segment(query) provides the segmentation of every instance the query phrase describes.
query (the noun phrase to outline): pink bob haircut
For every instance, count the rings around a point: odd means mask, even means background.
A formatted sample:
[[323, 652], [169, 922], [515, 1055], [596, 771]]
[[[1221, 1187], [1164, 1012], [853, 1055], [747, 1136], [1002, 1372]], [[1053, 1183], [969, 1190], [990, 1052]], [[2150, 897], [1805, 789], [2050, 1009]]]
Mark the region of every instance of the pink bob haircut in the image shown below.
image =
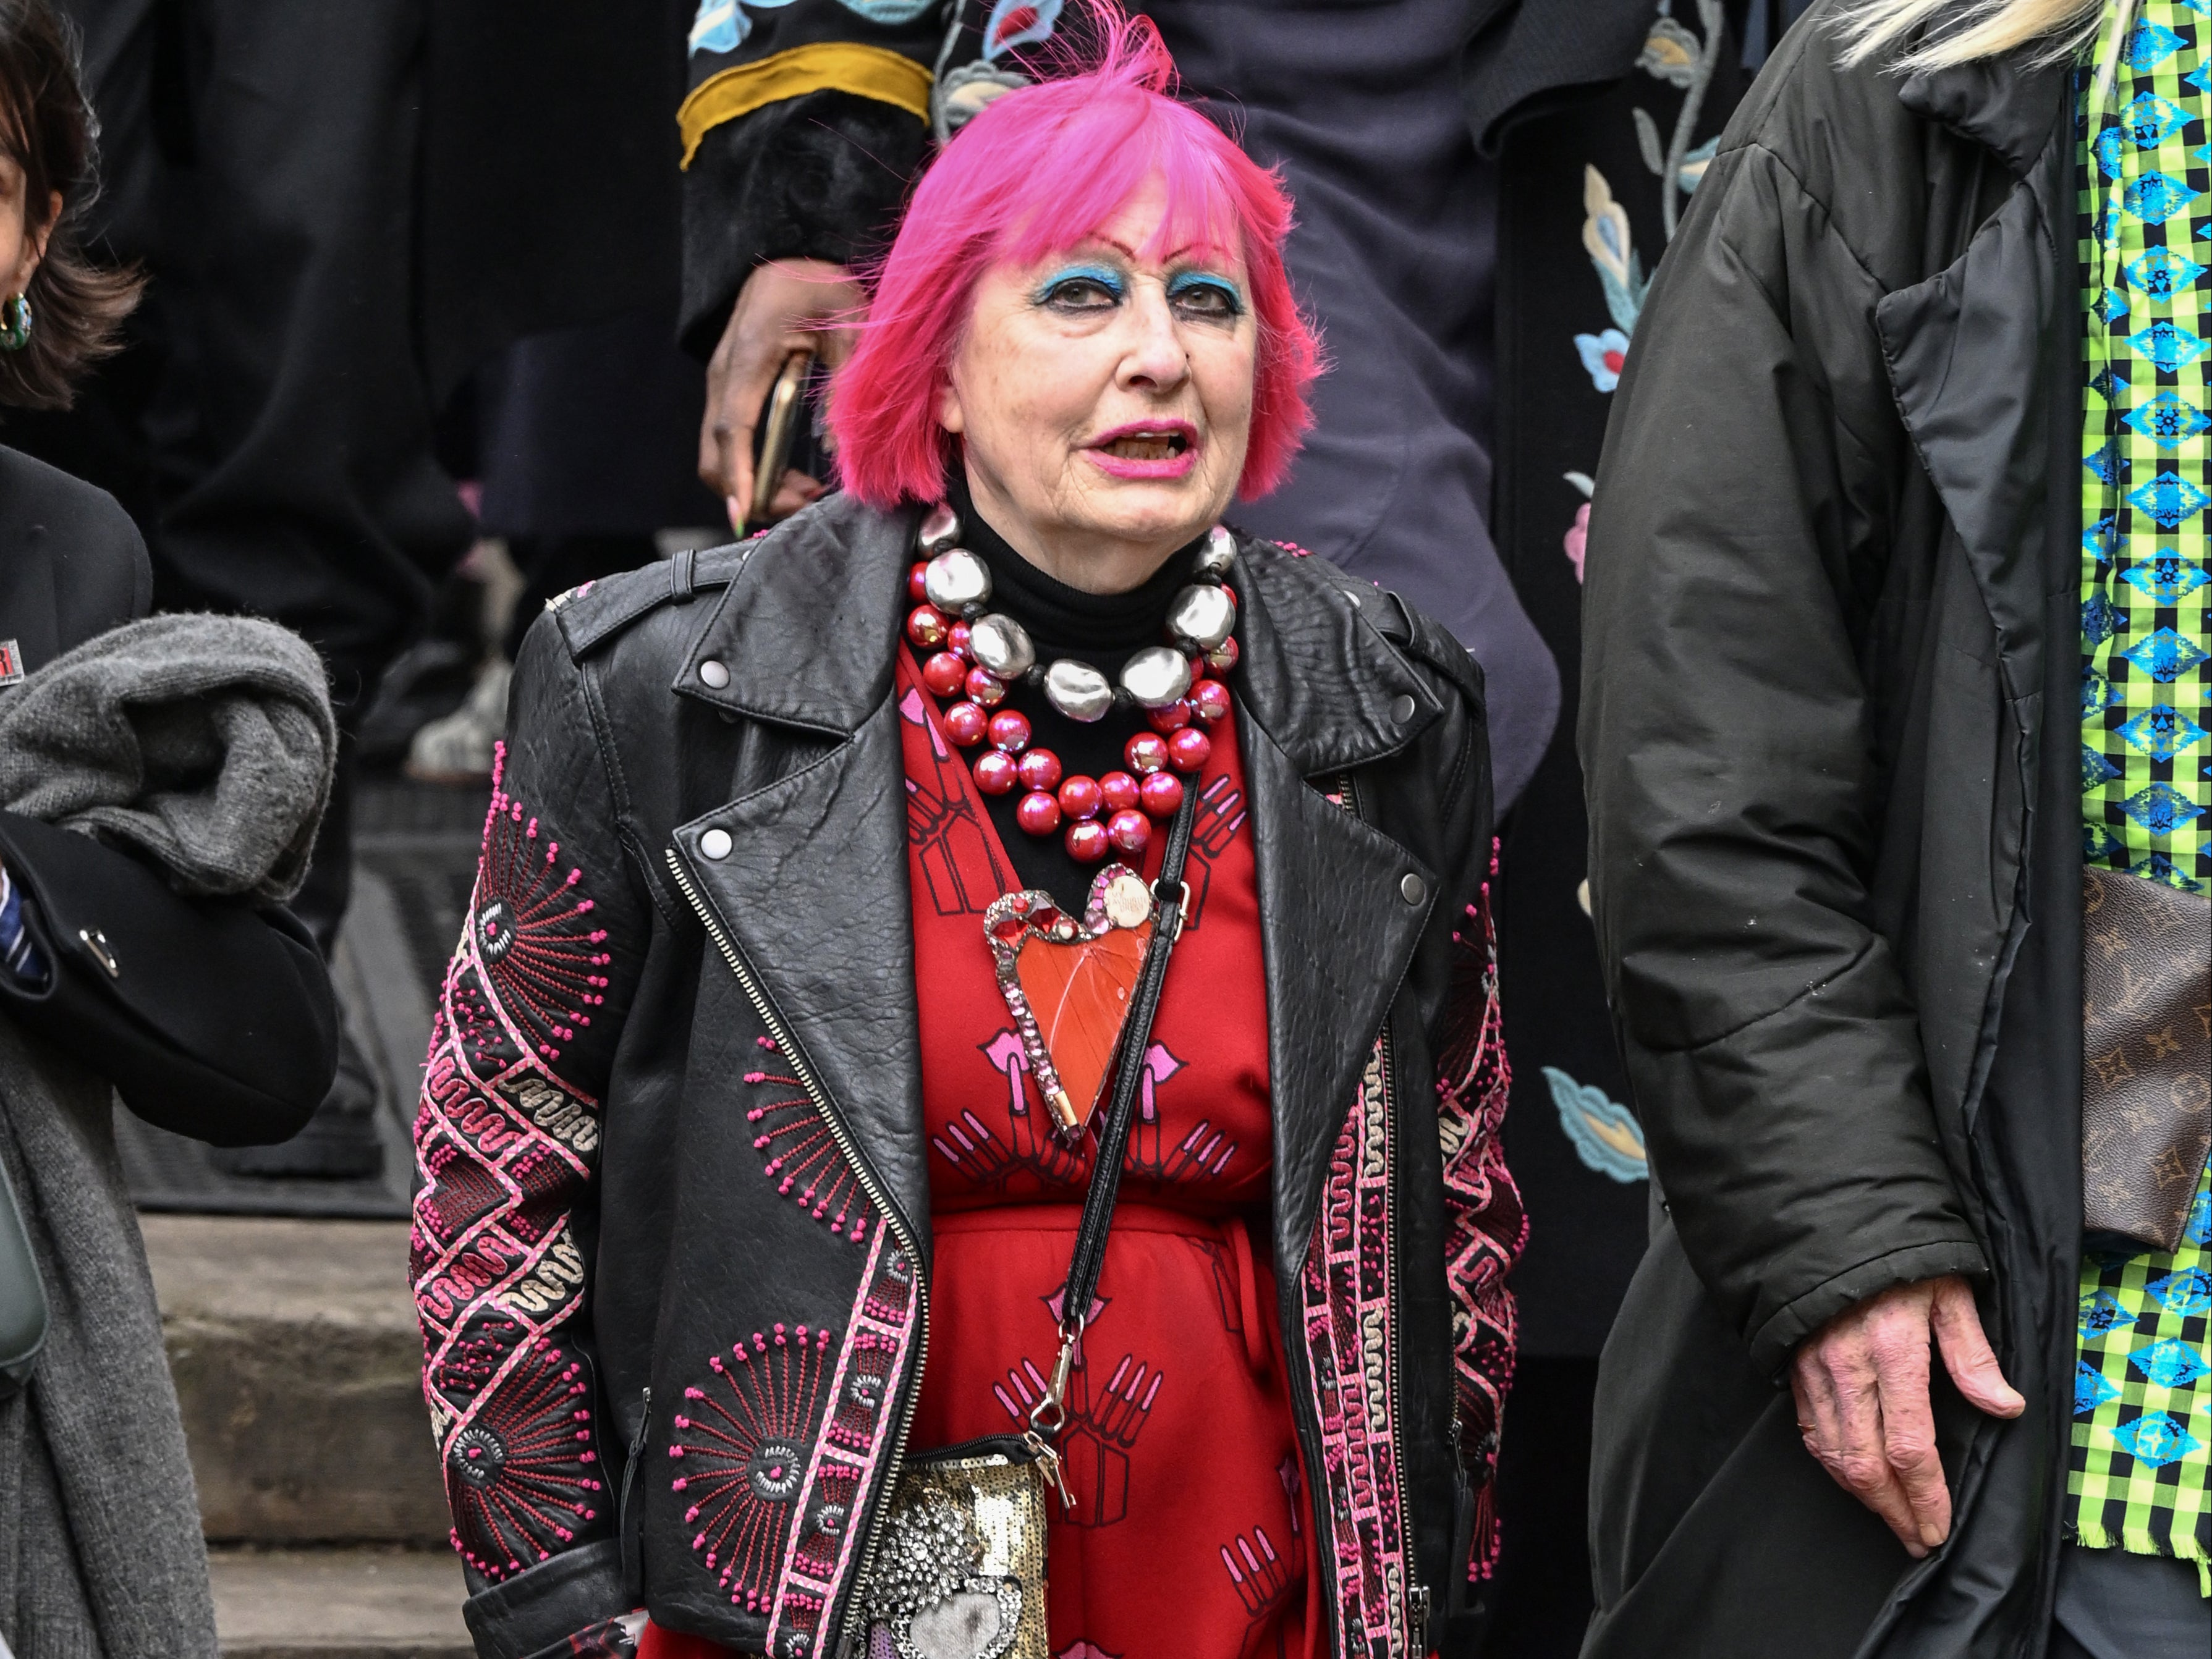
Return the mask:
[[1281, 483], [1311, 421], [1306, 391], [1321, 368], [1318, 342], [1294, 300], [1280, 251], [1292, 221], [1292, 205], [1280, 182], [1200, 112], [1173, 97], [1175, 64], [1149, 19], [1127, 20], [1105, 0], [1095, 0], [1101, 46], [1092, 68], [1001, 94], [963, 127], [921, 178], [892, 247], [881, 266], [854, 354], [837, 375], [829, 411], [844, 488], [876, 508], [941, 499], [955, 441], [938, 423], [938, 406], [981, 275], [999, 262], [1028, 265], [1072, 248], [1097, 232], [1153, 179], [1162, 185], [1165, 209], [1153, 248], [1197, 243], [1243, 257], [1258, 332], [1251, 434], [1237, 493], [1249, 501]]

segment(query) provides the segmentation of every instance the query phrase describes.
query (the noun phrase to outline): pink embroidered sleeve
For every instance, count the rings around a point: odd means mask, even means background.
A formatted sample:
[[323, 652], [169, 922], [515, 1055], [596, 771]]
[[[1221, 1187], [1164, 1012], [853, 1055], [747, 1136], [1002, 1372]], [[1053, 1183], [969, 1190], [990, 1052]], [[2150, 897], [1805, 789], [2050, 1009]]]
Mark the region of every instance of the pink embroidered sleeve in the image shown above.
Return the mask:
[[611, 1535], [615, 1516], [603, 1461], [595, 1383], [581, 1331], [586, 1267], [569, 1218], [597, 1168], [606, 1043], [592, 1041], [593, 1020], [605, 1017], [614, 955], [590, 875], [567, 857], [554, 833], [510, 788], [505, 747], [501, 748], [468, 919], [447, 973], [426, 1066], [414, 1135], [422, 1184], [415, 1203], [410, 1270], [425, 1345], [424, 1390], [453, 1514], [453, 1539], [477, 1587], [516, 1575], [569, 1547]]
[[1448, 1222], [1446, 1275], [1451, 1294], [1461, 1450], [1478, 1503], [1469, 1577], [1487, 1578], [1497, 1558], [1495, 1483], [1499, 1425], [1511, 1378], [1516, 1340], [1515, 1305], [1505, 1278], [1526, 1241], [1528, 1225], [1518, 1190], [1504, 1161], [1501, 1135], [1511, 1070], [1504, 1044], [1490, 882], [1454, 931], [1455, 961], [1451, 1002], [1437, 1065], [1438, 1124]]

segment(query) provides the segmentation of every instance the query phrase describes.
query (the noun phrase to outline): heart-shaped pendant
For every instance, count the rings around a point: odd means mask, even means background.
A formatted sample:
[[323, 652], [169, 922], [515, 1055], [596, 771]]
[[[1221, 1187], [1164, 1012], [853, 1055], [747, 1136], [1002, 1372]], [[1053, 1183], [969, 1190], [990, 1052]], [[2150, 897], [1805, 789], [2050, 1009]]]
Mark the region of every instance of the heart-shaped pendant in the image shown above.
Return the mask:
[[997, 977], [1041, 1093], [1062, 1131], [1072, 1135], [1084, 1128], [1095, 1111], [1113, 1062], [1152, 930], [1155, 911], [1152, 893], [1139, 875], [1119, 863], [1107, 866], [1094, 878], [1083, 920], [1068, 916], [1043, 890], [1030, 889], [1003, 896], [987, 910], [984, 926], [997, 965]]

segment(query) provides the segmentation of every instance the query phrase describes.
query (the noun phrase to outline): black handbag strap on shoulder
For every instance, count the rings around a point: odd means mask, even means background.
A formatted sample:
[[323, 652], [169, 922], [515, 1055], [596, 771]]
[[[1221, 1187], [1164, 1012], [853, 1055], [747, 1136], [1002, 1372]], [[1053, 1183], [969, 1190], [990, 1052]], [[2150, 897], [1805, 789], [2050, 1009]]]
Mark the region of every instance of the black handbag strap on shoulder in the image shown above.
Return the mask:
[[1062, 1340], [1046, 1396], [1031, 1414], [1031, 1427], [1049, 1436], [1065, 1421], [1063, 1402], [1074, 1355], [1103, 1268], [1148, 1049], [1170, 955], [1183, 924], [1190, 898], [1183, 879], [1195, 818], [1196, 790], [1187, 787], [1170, 829], [1159, 875], [1153, 884], [1154, 926], [1115, 1053], [1114, 1086], [1097, 1137], [1096, 1157], [1063, 1291]]

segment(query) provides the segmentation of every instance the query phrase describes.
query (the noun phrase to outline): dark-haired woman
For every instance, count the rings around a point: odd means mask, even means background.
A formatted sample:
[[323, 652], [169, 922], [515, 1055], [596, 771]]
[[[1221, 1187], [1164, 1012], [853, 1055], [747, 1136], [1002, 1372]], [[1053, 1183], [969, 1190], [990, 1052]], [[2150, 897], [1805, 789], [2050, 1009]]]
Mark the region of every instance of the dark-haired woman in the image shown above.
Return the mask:
[[[173, 1131], [228, 1145], [281, 1140], [307, 1119], [335, 1067], [335, 1008], [319, 953], [282, 909], [181, 894], [152, 861], [113, 843], [0, 809], [0, 1156], [11, 1237], [28, 1241], [28, 1263], [9, 1250], [6, 1309], [45, 1303], [43, 1347], [0, 1380], [0, 1638], [18, 1659], [211, 1659], [216, 1645], [197, 1505], [142, 1247], [116, 1163], [111, 1115], [115, 1092], [133, 1111]], [[76, 234], [94, 188], [92, 130], [65, 34], [44, 0], [0, 0], [0, 406], [59, 407], [86, 363], [106, 351], [138, 288], [133, 278], [92, 269]], [[106, 493], [0, 446], [0, 726], [27, 675], [149, 609], [147, 553], [130, 520]]]

